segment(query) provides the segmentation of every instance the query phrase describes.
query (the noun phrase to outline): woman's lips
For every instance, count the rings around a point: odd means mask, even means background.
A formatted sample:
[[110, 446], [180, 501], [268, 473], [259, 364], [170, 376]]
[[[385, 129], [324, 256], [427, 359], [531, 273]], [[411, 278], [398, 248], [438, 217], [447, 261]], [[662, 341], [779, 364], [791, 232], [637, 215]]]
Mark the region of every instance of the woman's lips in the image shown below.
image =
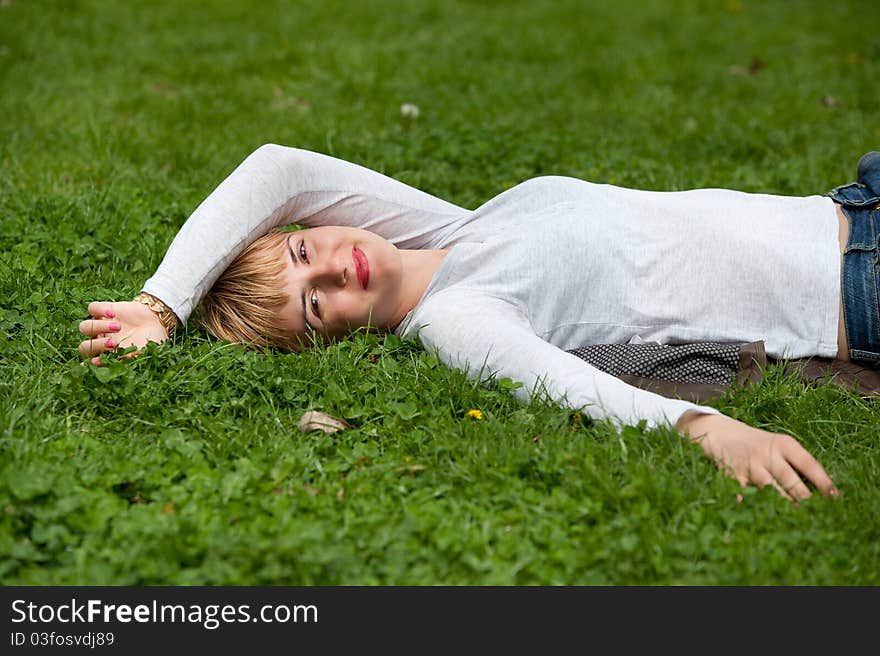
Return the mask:
[[369, 263], [364, 253], [355, 246], [352, 250], [352, 254], [356, 270], [357, 278], [364, 290], [366, 290], [369, 282]]

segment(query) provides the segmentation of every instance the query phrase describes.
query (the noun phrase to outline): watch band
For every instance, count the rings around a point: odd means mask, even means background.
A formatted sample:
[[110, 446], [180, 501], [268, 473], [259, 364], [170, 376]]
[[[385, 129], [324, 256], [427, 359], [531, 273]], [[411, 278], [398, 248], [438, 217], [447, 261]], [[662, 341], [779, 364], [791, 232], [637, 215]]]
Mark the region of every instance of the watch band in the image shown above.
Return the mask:
[[159, 299], [145, 292], [141, 292], [131, 300], [145, 305], [158, 316], [169, 337], [171, 336], [178, 324], [178, 320], [174, 312]]

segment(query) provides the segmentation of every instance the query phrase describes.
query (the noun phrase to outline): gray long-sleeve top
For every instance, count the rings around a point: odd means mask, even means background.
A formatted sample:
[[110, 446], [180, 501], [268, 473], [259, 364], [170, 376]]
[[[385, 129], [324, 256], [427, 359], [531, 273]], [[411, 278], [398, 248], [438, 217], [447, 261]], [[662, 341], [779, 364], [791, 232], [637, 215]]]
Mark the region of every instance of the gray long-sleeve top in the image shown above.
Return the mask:
[[764, 340], [767, 353], [777, 358], [836, 355], [840, 271], [836, 213], [831, 200], [823, 196], [789, 197], [715, 189], [668, 192], [640, 191], [557, 176], [539, 177], [513, 187], [473, 211], [461, 208], [366, 168], [314, 152], [268, 144], [253, 153], [203, 201], [179, 231], [158, 270], [143, 288], [166, 302], [184, 321], [221, 273], [246, 245], [278, 224], [295, 223], [305, 226], [340, 225], [369, 229], [402, 248], [440, 248], [449, 249], [419, 303], [394, 331], [405, 338], [417, 338], [446, 363], [482, 379], [494, 376], [524, 383], [514, 394], [523, 401], [544, 392], [555, 402], [618, 425], [675, 423], [686, 410], [721, 414], [713, 408], [668, 398], [631, 386], [564, 350], [593, 343], [624, 343], [636, 338], [663, 343]]

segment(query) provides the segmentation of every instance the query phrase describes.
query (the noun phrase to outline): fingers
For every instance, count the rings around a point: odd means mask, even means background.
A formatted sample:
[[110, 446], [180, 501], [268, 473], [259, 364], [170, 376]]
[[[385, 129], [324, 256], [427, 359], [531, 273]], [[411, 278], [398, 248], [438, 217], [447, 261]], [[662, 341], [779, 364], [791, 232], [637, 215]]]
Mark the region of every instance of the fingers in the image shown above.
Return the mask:
[[[141, 354], [141, 352], [138, 348], [138, 350], [128, 353], [120, 357], [120, 360], [124, 360], [132, 358], [137, 356]], [[101, 361], [100, 357], [93, 357], [91, 360], [92, 364], [97, 367], [101, 367]]]
[[834, 487], [833, 482], [819, 462], [796, 441], [792, 440], [782, 443], [782, 454], [792, 467], [812, 482], [821, 493], [826, 496], [837, 496], [837, 491]]
[[86, 358], [98, 355], [107, 351], [115, 349], [118, 345], [114, 338], [107, 338], [89, 339], [84, 341], [79, 344], [78, 350], [81, 357]]
[[812, 494], [786, 458], [786, 454], [792, 444], [797, 445], [796, 440], [788, 435], [772, 433], [768, 451], [768, 459], [766, 467], [771, 478], [773, 486], [784, 496], [792, 500], [800, 500], [808, 498]]
[[[78, 328], [80, 333], [89, 338], [79, 344], [78, 351], [81, 357], [90, 358], [92, 363], [97, 366], [101, 366], [99, 355], [126, 345], [130, 345], [133, 338], [132, 331], [127, 329], [125, 335], [121, 332], [123, 328], [122, 323], [117, 317], [114, 308], [115, 302], [104, 302], [94, 301], [88, 304], [87, 310], [91, 318], [80, 322]], [[128, 359], [137, 356], [142, 352], [138, 349], [132, 352], [121, 355], [119, 359]]]
[[80, 322], [78, 329], [81, 334], [93, 338], [103, 334], [118, 332], [121, 328], [119, 321], [109, 320], [87, 319]]
[[[133, 358], [141, 354], [141, 349], [136, 350], [123, 355], [118, 359], [123, 360]], [[101, 359], [97, 356], [91, 358], [91, 362], [97, 367], [101, 367]], [[83, 342], [84, 345], [88, 342]], [[96, 342], [100, 340], [96, 340]]]
[[751, 472], [751, 480], [757, 487], [762, 488], [769, 485], [775, 488], [779, 494], [788, 499], [793, 501], [794, 499], [780, 484], [774, 476], [766, 469], [760, 468]]
[[785, 497], [798, 502], [813, 495], [801, 476], [805, 476], [810, 481], [826, 496], [838, 496], [832, 481], [820, 464], [797, 440], [788, 435], [777, 435], [771, 448], [768, 466], [751, 477], [754, 483], [760, 486], [770, 484]]
[[785, 491], [788, 497], [797, 500], [803, 500], [809, 498], [812, 494], [806, 485], [794, 470], [789, 467], [790, 471], [785, 478], [779, 479], [781, 488]]
[[95, 356], [118, 347], [122, 336], [113, 333], [119, 333], [122, 327], [119, 321], [113, 319], [115, 315], [112, 302], [91, 302], [88, 306], [89, 315], [94, 318], [84, 320], [79, 323], [78, 329], [81, 334], [90, 338], [78, 344], [78, 352], [82, 358], [93, 358], [92, 362], [99, 366], [99, 360]]
[[695, 441], [701, 444], [705, 453], [714, 460], [720, 469], [733, 477], [744, 487], [750, 483], [760, 488], [771, 486], [783, 497], [796, 503], [812, 496], [810, 482], [824, 495], [835, 497], [839, 495], [831, 479], [819, 463], [796, 439], [789, 435], [772, 433], [755, 429], [737, 422], [726, 431], [722, 425], [715, 431], [710, 430], [703, 438]]
[[94, 301], [89, 304], [87, 308], [89, 315], [96, 319], [105, 318], [103, 317], [112, 318], [116, 315], [113, 310], [113, 302], [100, 302]]

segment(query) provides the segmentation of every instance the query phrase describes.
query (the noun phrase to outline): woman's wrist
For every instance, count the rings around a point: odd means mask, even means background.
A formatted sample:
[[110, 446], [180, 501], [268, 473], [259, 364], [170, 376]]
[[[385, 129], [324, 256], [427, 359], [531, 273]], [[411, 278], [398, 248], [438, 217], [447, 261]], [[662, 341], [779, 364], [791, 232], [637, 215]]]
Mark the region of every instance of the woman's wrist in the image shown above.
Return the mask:
[[688, 435], [692, 438], [700, 435], [705, 432], [704, 426], [707, 421], [711, 421], [713, 417], [715, 418], [723, 416], [712, 413], [701, 412], [696, 410], [687, 410], [678, 420], [675, 427], [676, 431], [681, 435]]
[[168, 337], [171, 337], [178, 324], [178, 318], [171, 309], [160, 299], [146, 292], [142, 292], [134, 297], [131, 301], [140, 303], [146, 306], [154, 313], [165, 330]]

